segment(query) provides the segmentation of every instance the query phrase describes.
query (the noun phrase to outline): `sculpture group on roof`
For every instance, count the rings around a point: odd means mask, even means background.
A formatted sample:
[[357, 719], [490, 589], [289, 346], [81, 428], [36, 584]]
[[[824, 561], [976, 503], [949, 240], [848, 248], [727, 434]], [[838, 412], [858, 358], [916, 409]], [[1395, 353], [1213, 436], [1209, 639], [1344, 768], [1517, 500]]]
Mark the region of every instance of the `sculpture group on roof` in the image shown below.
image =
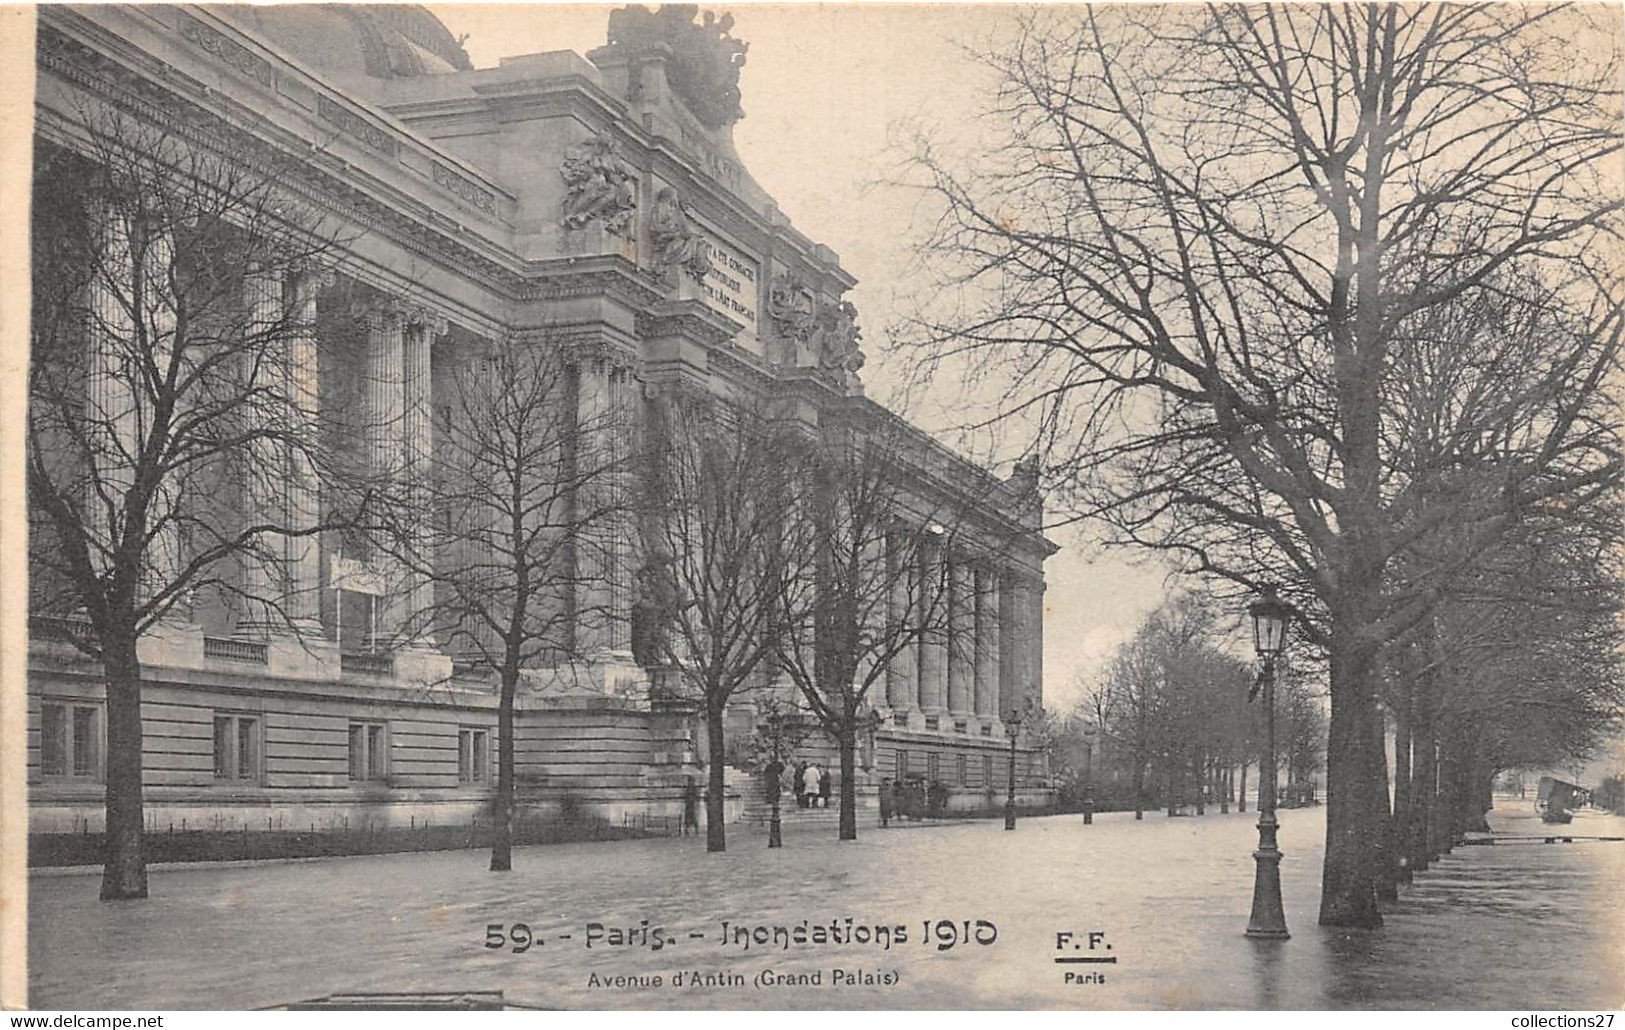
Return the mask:
[[720, 19], [708, 10], [698, 24], [699, 7], [691, 4], [669, 4], [652, 11], [641, 5], [630, 5], [610, 13], [608, 43], [639, 49], [663, 44], [671, 50], [666, 75], [673, 91], [707, 129], [721, 129], [743, 117], [739, 80], [748, 44], [729, 35], [734, 18], [726, 13]]

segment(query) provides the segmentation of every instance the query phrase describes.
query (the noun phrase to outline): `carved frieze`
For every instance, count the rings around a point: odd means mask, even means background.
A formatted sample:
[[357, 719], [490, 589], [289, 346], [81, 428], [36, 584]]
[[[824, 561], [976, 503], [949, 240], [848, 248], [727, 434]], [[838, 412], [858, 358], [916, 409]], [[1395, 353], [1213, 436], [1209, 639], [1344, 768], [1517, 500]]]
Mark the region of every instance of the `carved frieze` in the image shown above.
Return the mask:
[[326, 95], [317, 94], [318, 116], [368, 148], [391, 158], [399, 159], [399, 144], [395, 137], [381, 127], [377, 126]]
[[632, 171], [620, 157], [611, 139], [600, 136], [575, 144], [566, 151], [560, 171], [567, 189], [563, 204], [563, 226], [578, 231], [599, 220], [607, 232], [625, 237], [631, 237], [636, 205], [636, 180]]
[[495, 195], [435, 160], [432, 164], [432, 177], [436, 184], [450, 191], [477, 208], [493, 215], [496, 211]]
[[271, 63], [256, 55], [240, 44], [186, 13], [177, 11], [178, 29], [183, 38], [226, 63], [237, 71], [256, 80], [266, 87], [274, 87], [275, 77]]
[[712, 265], [707, 242], [696, 224], [688, 207], [674, 187], [666, 186], [657, 193], [650, 216], [650, 235], [656, 269], [662, 273], [676, 267], [702, 283], [711, 270]]

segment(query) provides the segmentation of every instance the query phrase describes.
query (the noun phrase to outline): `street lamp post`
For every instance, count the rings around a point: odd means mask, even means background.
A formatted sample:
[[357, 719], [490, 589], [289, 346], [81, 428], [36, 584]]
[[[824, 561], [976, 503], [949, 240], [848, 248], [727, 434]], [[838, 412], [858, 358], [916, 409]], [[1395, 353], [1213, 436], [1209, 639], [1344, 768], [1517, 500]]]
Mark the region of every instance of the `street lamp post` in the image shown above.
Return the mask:
[[782, 833], [780, 799], [783, 768], [781, 751], [783, 735], [783, 715], [777, 711], [771, 711], [768, 718], [773, 750], [773, 759], [768, 768], [771, 781], [768, 785], [770, 800], [770, 820], [768, 848], [782, 848]]
[[1006, 730], [1010, 740], [1010, 747], [1008, 767], [1008, 790], [1004, 818], [1004, 829], [1008, 831], [1016, 828], [1016, 747], [1022, 716], [1020, 709], [1012, 708], [1006, 717]]
[[1098, 738], [1098, 729], [1092, 725], [1084, 729], [1085, 747], [1085, 757], [1083, 811], [1083, 820], [1085, 825], [1092, 825], [1094, 810], [1092, 771], [1093, 763], [1093, 754], [1095, 742]]
[[1256, 650], [1262, 661], [1259, 684], [1255, 684], [1250, 700], [1262, 685], [1266, 712], [1265, 752], [1260, 766], [1259, 845], [1255, 853], [1255, 880], [1251, 914], [1245, 935], [1252, 939], [1284, 940], [1289, 937], [1281, 898], [1280, 877], [1281, 852], [1277, 842], [1275, 744], [1275, 661], [1282, 651], [1290, 609], [1278, 599], [1274, 585], [1266, 585], [1261, 598], [1250, 605], [1248, 611], [1253, 623]]

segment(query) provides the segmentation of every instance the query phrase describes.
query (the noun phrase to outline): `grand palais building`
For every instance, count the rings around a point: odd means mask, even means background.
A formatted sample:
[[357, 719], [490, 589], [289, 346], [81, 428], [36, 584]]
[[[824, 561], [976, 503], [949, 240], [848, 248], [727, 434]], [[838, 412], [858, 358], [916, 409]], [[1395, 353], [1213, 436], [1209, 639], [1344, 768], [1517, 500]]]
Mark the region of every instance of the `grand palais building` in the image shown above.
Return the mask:
[[[723, 22], [689, 8], [607, 10], [607, 44], [589, 53], [537, 52], [477, 70], [445, 26], [419, 6], [45, 6], [38, 10], [36, 152], [83, 149], [82, 111], [105, 108], [240, 159], [296, 170], [282, 177], [319, 212], [343, 250], [305, 289], [272, 292], [273, 303], [313, 305], [312, 333], [333, 334], [311, 353], [339, 351], [424, 391], [462, 351], [489, 346], [554, 347], [564, 325], [582, 412], [612, 396], [638, 411], [676, 387], [754, 401], [792, 399], [809, 418], [901, 423], [863, 393], [854, 308], [843, 297], [855, 282], [831, 249], [799, 233], [742, 165], [732, 142], [739, 95], [726, 89], [742, 49]], [[489, 804], [496, 760], [497, 690], [435, 643], [398, 653], [370, 646], [411, 602], [326, 534], [288, 554], [285, 612], [301, 635], [201, 603], [141, 647], [144, 786], [148, 826], [321, 827], [468, 822]], [[1024, 469], [1002, 480], [906, 425], [913, 490], [975, 498], [966, 531], [935, 553], [954, 585], [949, 640], [920, 640], [887, 668], [859, 769], [860, 811], [871, 811], [882, 780], [921, 777], [948, 785], [957, 806], [1004, 798], [1010, 743], [1003, 716], [1041, 699], [1045, 559], [1056, 550], [1042, 535], [1036, 485]], [[568, 801], [614, 820], [677, 813], [707, 754], [693, 712], [658, 700], [629, 640], [637, 569], [619, 566], [577, 587], [610, 613], [570, 677], [528, 676], [515, 704], [519, 803], [542, 813]], [[27, 760], [33, 832], [99, 831], [107, 776], [106, 693], [99, 665], [74, 646], [74, 613], [30, 611]], [[1017, 792], [1030, 803], [1046, 795], [1046, 771], [1032, 737], [1016, 737]], [[352, 386], [324, 369], [315, 376], [324, 413], [352, 404]], [[729, 768], [731, 817], [747, 815], [753, 771]], [[749, 693], [729, 711], [730, 735], [748, 737], [760, 711]], [[408, 446], [434, 447], [423, 426], [407, 421]], [[800, 752], [830, 763], [833, 749], [813, 739]], [[302, 489], [293, 470], [284, 493]]]

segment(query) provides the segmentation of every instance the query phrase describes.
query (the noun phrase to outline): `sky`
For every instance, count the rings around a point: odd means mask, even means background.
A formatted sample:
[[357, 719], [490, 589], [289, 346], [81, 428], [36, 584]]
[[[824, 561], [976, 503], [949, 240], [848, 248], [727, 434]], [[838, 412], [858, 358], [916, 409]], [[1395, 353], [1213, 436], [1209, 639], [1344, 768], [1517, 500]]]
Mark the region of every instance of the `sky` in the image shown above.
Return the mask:
[[[732, 34], [750, 44], [740, 83], [746, 117], [735, 127], [735, 142], [743, 164], [802, 233], [834, 249], [860, 284], [848, 295], [860, 310], [867, 364], [863, 373], [871, 398], [892, 404], [909, 373], [908, 356], [886, 346], [886, 328], [906, 309], [915, 274], [911, 249], [919, 234], [916, 199], [895, 184], [902, 140], [917, 126], [939, 137], [975, 138], [979, 109], [996, 83], [963, 49], [995, 37], [1009, 26], [1015, 8], [960, 5], [792, 4], [718, 6], [735, 17]], [[1060, 527], [1049, 534], [1063, 550], [1047, 563], [1044, 690], [1046, 707], [1065, 711], [1080, 697], [1080, 687], [1164, 595], [1165, 571], [1131, 564], [1126, 553], [1101, 554], [1086, 528]], [[494, 66], [501, 57], [556, 50], [588, 51], [604, 44], [609, 6], [541, 4], [518, 8], [479, 4], [429, 5], [456, 37], [460, 35], [476, 67]], [[915, 397], [905, 413], [952, 445], [953, 412], [930, 397]]]

